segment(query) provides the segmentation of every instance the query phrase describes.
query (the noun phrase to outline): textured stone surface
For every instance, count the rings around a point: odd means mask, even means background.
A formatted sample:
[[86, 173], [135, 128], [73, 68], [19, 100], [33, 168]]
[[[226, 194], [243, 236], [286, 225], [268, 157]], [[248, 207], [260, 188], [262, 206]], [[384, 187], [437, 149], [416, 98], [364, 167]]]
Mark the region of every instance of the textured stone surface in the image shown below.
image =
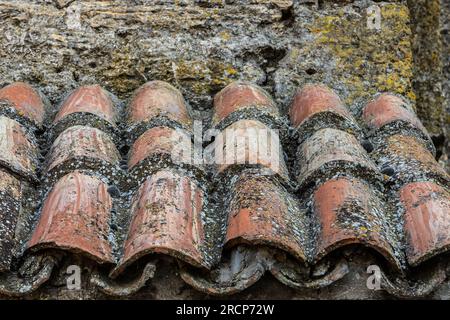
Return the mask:
[[[432, 135], [437, 138], [445, 134], [445, 127], [443, 129], [445, 104], [443, 102], [443, 98], [442, 85], [449, 81], [442, 75], [443, 64], [442, 66], [443, 59], [448, 59], [443, 48], [443, 42], [440, 33], [440, 12], [444, 13], [441, 8], [440, 0], [408, 0], [408, 4], [410, 8], [413, 34], [412, 41], [412, 46], [414, 54], [413, 74], [414, 73], [413, 87], [417, 95], [417, 112]], [[449, 124], [448, 119], [446, 119], [445, 123]], [[442, 5], [445, 7], [445, 0]]]
[[408, 8], [402, 1], [379, 4], [383, 18], [381, 31], [367, 29], [366, 9], [373, 1], [354, 1], [350, 4], [325, 2], [320, 9], [293, 1], [258, 0], [218, 1], [210, 4], [194, 1], [141, 1], [131, 4], [127, 1], [73, 1], [67, 8], [59, 9], [52, 1], [36, 1], [30, 3], [26, 1], [0, 2], [5, 22], [1, 27], [3, 34], [0, 45], [6, 49], [0, 67], [3, 83], [19, 78], [37, 84], [54, 102], [60, 93], [84, 83], [97, 82], [123, 97], [127, 97], [146, 80], [160, 79], [174, 83], [182, 89], [195, 109], [210, 109], [211, 95], [233, 79], [252, 80], [274, 93], [278, 101], [284, 104], [295, 88], [307, 81], [320, 81], [334, 86], [346, 102], [381, 91], [389, 90], [414, 98], [411, 88], [412, 56], [409, 39], [410, 34]]
[[[442, 130], [434, 112], [440, 110], [434, 99], [440, 91], [435, 89], [434, 65], [414, 69], [428, 53], [421, 54], [419, 43], [428, 38], [426, 30], [421, 32], [411, 45], [410, 15], [405, 1], [382, 2], [365, 0], [347, 1], [322, 1], [318, 9], [310, 1], [268, 0], [202, 1], [181, 0], [127, 1], [58, 1], [42, 0], [26, 1], [0, 1], [2, 19], [0, 45], [0, 83], [1, 87], [15, 80], [27, 81], [48, 95], [54, 107], [62, 98], [62, 94], [84, 84], [98, 83], [123, 99], [128, 99], [136, 88], [149, 80], [159, 79], [168, 81], [180, 89], [197, 116], [206, 118], [211, 107], [213, 94], [234, 79], [254, 81], [273, 95], [281, 110], [286, 110], [295, 89], [306, 82], [322, 82], [335, 89], [347, 106], [355, 113], [378, 91], [391, 91], [406, 96], [411, 102], [428, 100], [434, 103], [420, 103], [419, 115], [432, 135], [439, 137]], [[388, 297], [382, 292], [366, 289], [366, 266], [374, 263], [373, 257], [356, 252], [350, 266], [352, 274], [326, 290], [296, 292], [269, 278], [233, 298], [379, 298]], [[208, 296], [187, 288], [168, 264], [152, 283], [134, 297], [140, 298], [204, 298]], [[43, 298], [97, 298], [103, 296], [83, 282], [83, 291], [70, 292], [60, 288], [57, 280], [33, 296]], [[376, 3], [381, 7], [382, 27], [380, 31], [367, 29], [366, 7]], [[423, 76], [432, 81], [425, 81], [424, 90], [414, 90], [414, 80]], [[433, 295], [437, 298], [448, 296], [448, 287], [444, 286]], [[435, 9], [419, 11], [424, 19], [432, 12], [436, 13]], [[429, 41], [439, 43], [434, 32]], [[417, 1], [418, 7], [427, 1]]]

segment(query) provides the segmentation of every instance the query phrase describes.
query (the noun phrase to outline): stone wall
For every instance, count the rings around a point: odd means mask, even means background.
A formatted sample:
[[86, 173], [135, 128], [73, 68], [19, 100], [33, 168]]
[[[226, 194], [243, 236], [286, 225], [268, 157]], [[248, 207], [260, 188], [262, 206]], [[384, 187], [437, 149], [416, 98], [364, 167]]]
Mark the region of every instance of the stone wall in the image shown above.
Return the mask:
[[[448, 130], [446, 126], [450, 125], [448, 114], [448, 106], [446, 111], [445, 104], [444, 95], [448, 95], [448, 72], [446, 78], [443, 72], [443, 67], [446, 59], [448, 64], [448, 39], [446, 40], [440, 32], [444, 30], [441, 15], [445, 18], [444, 3], [439, 0], [409, 0], [408, 4], [410, 8], [411, 15], [412, 37], [412, 44], [414, 61], [413, 74], [413, 88], [417, 96], [416, 105], [416, 109], [417, 113], [429, 131], [433, 138], [438, 150], [438, 157], [445, 152], [445, 137]], [[442, 162], [448, 161], [446, 154]], [[447, 41], [447, 51], [445, 51], [445, 41]]]
[[[324, 82], [337, 90], [351, 107], [379, 91], [393, 91], [413, 100], [417, 99], [412, 87], [413, 63], [409, 9], [403, 1], [382, 2], [366, 1], [321, 1], [318, 9], [313, 1], [267, 0], [206, 1], [117, 1], [110, 1], [32, 1], [0, 1], [3, 22], [0, 28], [3, 36], [0, 45], [4, 48], [0, 65], [1, 85], [16, 80], [29, 81], [42, 90], [55, 105], [65, 92], [85, 83], [98, 82], [122, 98], [127, 98], [134, 89], [147, 80], [160, 79], [172, 82], [183, 90], [193, 107], [198, 110], [209, 109], [212, 95], [233, 79], [243, 79], [256, 82], [274, 94], [281, 106], [285, 107], [297, 86], [309, 81]], [[376, 3], [381, 9], [381, 30], [367, 28], [367, 8]]]
[[[45, 94], [55, 109], [67, 92], [83, 84], [98, 83], [116, 95], [125, 104], [134, 90], [146, 81], [157, 79], [169, 81], [181, 90], [190, 104], [196, 118], [208, 118], [214, 94], [227, 84], [237, 79], [252, 81], [262, 86], [272, 94], [282, 110], [286, 110], [295, 89], [308, 82], [322, 82], [334, 89], [357, 116], [364, 104], [378, 92], [389, 91], [402, 95], [411, 101], [442, 153], [445, 137], [445, 125], [450, 124], [449, 107], [448, 2], [435, 0], [394, 1], [346, 0], [335, 1], [321, 0], [143, 0], [126, 1], [17, 0], [0, 2], [0, 87], [17, 80], [29, 82]], [[360, 254], [353, 264], [351, 276], [344, 282], [318, 292], [293, 292], [269, 278], [239, 296], [243, 298], [384, 298], [384, 293], [368, 291], [365, 286], [365, 265], [372, 259]], [[173, 272], [168, 271], [136, 297], [146, 298], [200, 298], [205, 297], [182, 284]], [[65, 293], [56, 279], [33, 297], [45, 298], [66, 297], [99, 297], [88, 288], [78, 293]], [[381, 13], [380, 28], [374, 27], [368, 9], [375, 4]], [[449, 297], [447, 284], [436, 293], [434, 297]]]
[[[272, 92], [282, 108], [286, 108], [295, 88], [307, 82], [324, 82], [336, 90], [356, 113], [363, 102], [379, 91], [389, 91], [400, 94], [417, 103], [417, 112], [432, 134], [440, 148], [443, 144], [444, 103], [442, 97], [442, 59], [449, 55], [441, 55], [442, 49], [439, 30], [440, 0], [424, 1], [381, 1], [358, 0], [353, 1], [301, 0], [184, 0], [98, 1], [42, 0], [16, 1], [0, 1], [2, 23], [0, 27], [1, 39], [0, 86], [16, 80], [28, 81], [43, 91], [55, 107], [66, 92], [82, 84], [99, 83], [123, 99], [128, 98], [135, 88], [147, 80], [160, 79], [172, 82], [182, 90], [195, 110], [207, 110], [211, 108], [211, 97], [221, 88], [235, 79], [249, 80], [257, 83]], [[368, 9], [375, 4], [381, 10], [381, 29], [370, 27]]]
[[444, 127], [446, 130], [446, 152], [444, 152], [444, 156], [442, 162], [446, 162], [446, 167], [448, 171], [450, 168], [450, 80], [449, 82], [450, 76], [450, 2], [446, 0], [441, 0], [440, 28], [439, 29], [441, 34], [442, 44], [442, 50], [441, 54], [443, 67], [442, 80], [442, 91], [444, 98], [443, 102], [444, 120]]

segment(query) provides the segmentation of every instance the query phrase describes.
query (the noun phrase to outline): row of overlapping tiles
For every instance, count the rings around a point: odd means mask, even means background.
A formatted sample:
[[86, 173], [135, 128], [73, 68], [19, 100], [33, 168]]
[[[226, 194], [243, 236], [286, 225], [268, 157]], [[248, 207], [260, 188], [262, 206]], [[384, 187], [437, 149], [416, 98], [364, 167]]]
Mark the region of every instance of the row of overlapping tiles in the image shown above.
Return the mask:
[[[180, 92], [166, 82], [152, 81], [138, 89], [127, 109], [126, 130], [131, 146], [127, 163], [128, 174], [123, 175], [117, 143], [121, 113], [109, 94], [99, 86], [87, 86], [77, 89], [64, 100], [49, 129], [55, 137], [42, 170], [42, 181], [49, 181], [50, 191], [43, 202], [38, 222], [27, 244], [27, 250], [34, 251], [49, 247], [82, 252], [100, 263], [117, 264], [112, 275], [118, 275], [129, 265], [148, 253], [163, 253], [178, 257], [192, 265], [209, 269], [218, 264], [223, 244], [229, 248], [242, 244], [265, 245], [281, 249], [309, 265], [316, 263], [334, 249], [348, 244], [359, 243], [374, 248], [398, 269], [403, 268], [403, 255], [412, 267], [450, 247], [450, 212], [449, 177], [433, 158], [434, 149], [427, 132], [408, 105], [399, 97], [388, 94], [379, 95], [362, 110], [364, 131], [334, 92], [321, 85], [307, 85], [296, 93], [289, 110], [289, 117], [299, 143], [293, 172], [289, 173], [282, 150], [278, 150], [279, 166], [275, 167], [266, 159], [256, 157], [259, 169], [266, 168], [274, 175], [248, 170], [248, 166], [217, 165], [215, 175], [229, 173], [223, 198], [226, 218], [219, 228], [210, 225], [221, 221], [208, 218], [208, 189], [202, 179], [190, 171], [194, 167], [168, 161], [175, 146], [174, 136], [179, 136], [189, 150], [192, 146], [191, 140], [193, 120]], [[14, 83], [0, 90], [0, 100], [6, 102], [0, 121], [1, 202], [0, 245], [2, 270], [8, 270], [17, 219], [23, 200], [21, 190], [24, 183], [38, 183], [39, 151], [31, 129], [42, 127], [45, 117], [45, 107], [38, 93], [25, 83]], [[268, 94], [255, 85], [237, 82], [229, 85], [215, 96], [211, 126], [220, 130], [239, 129], [283, 128], [283, 116]], [[110, 185], [121, 185], [122, 175], [137, 186], [130, 207], [131, 222], [123, 249], [118, 260], [113, 254], [110, 225], [114, 201]], [[311, 193], [307, 207], [312, 213], [312, 220], [299, 207], [298, 199], [289, 188], [290, 175], [294, 177], [300, 195]], [[215, 238], [218, 234], [207, 234], [213, 229], [224, 230], [224, 239], [208, 242], [208, 238]], [[247, 159], [252, 157], [250, 146], [246, 144], [242, 153]], [[389, 200], [382, 193], [386, 185], [392, 192]], [[216, 150], [230, 148], [225, 140], [219, 140], [222, 146]], [[390, 200], [398, 211], [392, 212], [388, 209]], [[364, 140], [365, 132], [370, 138], [371, 143]]]

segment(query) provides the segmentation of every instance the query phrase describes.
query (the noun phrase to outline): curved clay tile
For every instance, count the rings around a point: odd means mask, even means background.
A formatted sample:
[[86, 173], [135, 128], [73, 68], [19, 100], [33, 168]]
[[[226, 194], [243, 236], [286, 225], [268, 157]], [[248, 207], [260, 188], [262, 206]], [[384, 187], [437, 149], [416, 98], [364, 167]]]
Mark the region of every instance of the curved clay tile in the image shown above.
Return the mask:
[[214, 144], [214, 159], [217, 166], [217, 172], [222, 173], [230, 167], [234, 165], [242, 165], [246, 164], [263, 166], [262, 167], [268, 169], [284, 178], [287, 181], [289, 177], [279, 136], [277, 131], [269, 128], [261, 122], [254, 120], [244, 120], [236, 121], [221, 132], [216, 138]]
[[450, 177], [445, 170], [435, 159], [433, 155], [427, 148], [421, 139], [412, 136], [408, 136], [399, 134], [395, 134], [387, 138], [380, 149], [373, 153], [378, 160], [378, 165], [382, 171], [386, 168], [391, 168], [394, 173], [391, 178], [392, 181], [403, 183], [409, 182], [426, 177], [440, 180], [444, 183], [450, 183]]
[[0, 272], [8, 270], [10, 265], [14, 246], [16, 226], [17, 221], [21, 208], [22, 186], [22, 182], [4, 170], [0, 168]]
[[155, 127], [148, 130], [136, 139], [131, 149], [128, 164], [129, 168], [132, 169], [140, 162], [147, 158], [157, 155], [164, 155], [169, 157], [176, 163], [191, 163], [191, 156], [192, 144], [190, 136], [181, 129], [174, 129], [167, 127]]
[[35, 179], [39, 153], [36, 145], [28, 137], [23, 127], [16, 121], [0, 115], [0, 164], [15, 172], [28, 178]]
[[45, 115], [45, 107], [40, 95], [29, 85], [25, 83], [21, 82], [15, 82], [5, 87], [0, 90], [0, 100], [4, 100], [13, 107], [16, 111], [18, 115], [26, 117], [34, 123], [39, 126], [43, 123]]
[[173, 170], [161, 170], [147, 178], [133, 198], [131, 208], [132, 220], [124, 248], [122, 259], [115, 274], [120, 273], [124, 268], [145, 255], [151, 253], [163, 253], [180, 258], [196, 266], [210, 267], [205, 258], [205, 248], [203, 247], [205, 239], [204, 228], [205, 221], [202, 217], [205, 196], [203, 192], [192, 179]]
[[163, 117], [180, 124], [187, 129], [191, 127], [192, 123], [190, 115], [185, 101], [180, 91], [168, 83], [161, 81], [151, 81], [146, 83], [136, 90], [128, 109], [128, 123], [131, 125], [136, 125], [144, 122], [148, 122], [155, 118]]
[[83, 86], [73, 91], [63, 102], [53, 122], [54, 124], [60, 121], [69, 115], [76, 113], [88, 113], [93, 114], [107, 121], [111, 126], [115, 127], [117, 121], [118, 113], [112, 101], [108, 92], [98, 85], [91, 85], [89, 86]]
[[[357, 126], [349, 112], [332, 91], [321, 85], [308, 85], [297, 93], [291, 107], [291, 121], [299, 130], [291, 137], [292, 149], [297, 146], [297, 135], [306, 132], [297, 151], [296, 176], [301, 192], [289, 190], [278, 175], [289, 181], [289, 174], [279, 140], [263, 139], [258, 131], [269, 133], [265, 120], [280, 116], [278, 109], [268, 94], [255, 85], [239, 82], [227, 86], [215, 97], [213, 126], [223, 132], [213, 141], [217, 151], [235, 156], [230, 163], [223, 156], [214, 169], [219, 173], [234, 173], [227, 179], [214, 179], [209, 185], [203, 170], [200, 175], [194, 162], [187, 170], [183, 163], [190, 163], [192, 143], [189, 133], [192, 123], [187, 106], [180, 92], [165, 82], [152, 81], [137, 90], [129, 108], [129, 119], [134, 141], [129, 154], [129, 172], [125, 183], [119, 166], [121, 158], [108, 131], [88, 124], [73, 126], [71, 114], [94, 113], [94, 120], [117, 125], [118, 115], [106, 91], [97, 86], [80, 87], [65, 101], [55, 121], [62, 130], [52, 128], [54, 136], [60, 132], [49, 152], [44, 173], [53, 186], [44, 201], [37, 227], [31, 236], [26, 253], [52, 248], [84, 254], [98, 262], [111, 264], [120, 261], [109, 275], [113, 278], [124, 275], [116, 281], [106, 277], [106, 267], [96, 270], [92, 281], [109, 294], [131, 294], [143, 286], [156, 269], [155, 260], [140, 259], [150, 254], [171, 256], [179, 259], [183, 279], [196, 288], [211, 294], [227, 294], [241, 291], [256, 282], [268, 270], [280, 281], [294, 288], [315, 288], [328, 285], [343, 277], [349, 270], [344, 256], [334, 250], [350, 244], [372, 247], [398, 269], [407, 267], [403, 262], [404, 253], [410, 265], [422, 267], [422, 263], [450, 249], [450, 212], [449, 177], [427, 149], [426, 141], [414, 127], [404, 125], [401, 132], [387, 130], [373, 139], [374, 146], [366, 145], [377, 164], [377, 168], [352, 132]], [[39, 151], [20, 123], [0, 115], [0, 263], [3, 279], [21, 279], [21, 274], [10, 269], [17, 242], [16, 225], [29, 188], [21, 177], [35, 177]], [[400, 104], [401, 99], [390, 95], [382, 95], [365, 109], [365, 119], [374, 130], [399, 119], [419, 128], [412, 110]], [[131, 219], [127, 235], [110, 229], [111, 220], [123, 222], [122, 205], [134, 191], [128, 213]], [[431, 290], [437, 282], [421, 283], [414, 281], [417, 268], [396, 275], [407, 287]], [[47, 280], [56, 260], [49, 253], [19, 257], [18, 262], [43, 258], [52, 261], [39, 281]], [[399, 212], [392, 212], [380, 192], [380, 171], [386, 175], [385, 187]], [[37, 122], [40, 118], [28, 110], [32, 103], [19, 103], [16, 112]], [[137, 261], [146, 263], [143, 273], [132, 281], [122, 281], [133, 275], [124, 272], [140, 265]], [[126, 237], [117, 258], [113, 255], [113, 243]], [[164, 162], [178, 150], [187, 161]], [[114, 174], [114, 186], [109, 186], [99, 176], [109, 177]], [[121, 198], [116, 204], [121, 212], [115, 217], [112, 197]], [[397, 220], [397, 213], [404, 214], [404, 231]], [[242, 170], [231, 170], [234, 165], [246, 164]], [[25, 95], [28, 88], [12, 87]], [[260, 120], [248, 120], [249, 112]], [[43, 283], [35, 281], [27, 290]], [[275, 152], [261, 153], [261, 147]], [[431, 269], [437, 270], [441, 265], [433, 264]]]
[[97, 178], [75, 171], [63, 177], [56, 183], [46, 199], [43, 206], [38, 224], [28, 245], [29, 249], [36, 250], [43, 248], [55, 248], [77, 252], [82, 252], [100, 263], [114, 262], [110, 240], [110, 232], [109, 223], [111, 218], [112, 200], [107, 190], [107, 185]]
[[389, 221], [389, 216], [385, 210], [386, 206], [372, 188], [366, 183], [358, 179], [345, 177], [326, 181], [314, 192], [313, 201], [313, 211], [320, 230], [316, 244], [315, 262], [319, 260], [335, 249], [350, 244], [361, 244], [375, 249], [399, 269], [401, 268], [398, 258], [400, 244], [396, 238], [396, 232], [393, 221]]
[[306, 222], [306, 217], [297, 206], [295, 198], [280, 185], [276, 183], [268, 177], [247, 175], [243, 172], [230, 191], [232, 198], [229, 204], [228, 219], [228, 225], [225, 243], [226, 247], [233, 247], [240, 244], [265, 245], [283, 250], [304, 262], [307, 261], [305, 243], [307, 235], [308, 229]]
[[377, 174], [377, 169], [368, 156], [366, 152], [353, 135], [340, 130], [328, 128], [317, 131], [300, 145], [298, 152], [297, 158], [299, 170], [297, 177], [299, 184], [302, 185], [311, 179], [319, 173], [332, 177], [336, 173], [326, 167], [336, 163], [336, 170], [340, 169], [344, 172], [347, 165], [355, 168], [357, 167], [366, 170], [365, 174]]
[[428, 259], [442, 252], [450, 249], [450, 191], [432, 182], [414, 182], [406, 185], [400, 189], [400, 198], [401, 202], [404, 207], [404, 214], [406, 238], [407, 243], [406, 250], [407, 258], [410, 265], [415, 266]]
[[309, 119], [318, 114], [325, 113], [332, 113], [334, 117], [342, 117], [354, 123], [353, 117], [346, 107], [342, 103], [338, 95], [326, 86], [319, 84], [309, 84], [298, 90], [294, 97], [290, 107], [289, 114], [292, 125], [297, 128], [301, 126]]
[[82, 168], [84, 164], [87, 165], [86, 159], [93, 159], [101, 162], [105, 162], [112, 165], [118, 165], [120, 159], [120, 155], [115, 146], [110, 136], [102, 131], [95, 128], [82, 126], [74, 126], [67, 129], [60, 134], [54, 142], [49, 153], [46, 171], [49, 172], [63, 164], [68, 165], [72, 162], [76, 164], [76, 167]]
[[212, 125], [216, 126], [228, 116], [237, 111], [250, 108], [255, 108], [263, 112], [269, 113], [275, 117], [279, 117], [279, 111], [273, 100], [271, 98], [268, 93], [258, 86], [254, 84], [243, 82], [233, 82], [220, 91], [214, 98], [214, 113], [212, 119]]
[[181, 278], [189, 285], [202, 292], [212, 295], [220, 296], [234, 294], [246, 289], [258, 281], [264, 274], [266, 270], [266, 265], [263, 258], [259, 255], [258, 248], [251, 248], [247, 246], [238, 246], [229, 251], [228, 259], [222, 260], [213, 270], [207, 273], [186, 264], [181, 264], [180, 273]]
[[409, 123], [421, 131], [428, 136], [428, 132], [427, 131], [415, 114], [406, 104], [401, 98], [391, 94], [386, 93], [379, 96], [374, 100], [367, 104], [363, 111], [363, 118], [367, 125], [372, 129], [378, 129], [387, 124], [397, 121], [403, 121]]

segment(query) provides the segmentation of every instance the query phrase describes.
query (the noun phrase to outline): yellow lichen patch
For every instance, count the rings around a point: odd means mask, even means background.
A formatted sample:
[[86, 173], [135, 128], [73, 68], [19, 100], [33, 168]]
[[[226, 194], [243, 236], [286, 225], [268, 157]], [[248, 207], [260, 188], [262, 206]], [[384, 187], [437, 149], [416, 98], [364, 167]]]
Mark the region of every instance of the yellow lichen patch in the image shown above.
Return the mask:
[[412, 21], [412, 30], [414, 34], [413, 40], [414, 56], [414, 75], [417, 80], [414, 84], [414, 89], [417, 95], [417, 113], [430, 134], [438, 136], [443, 134], [445, 125], [449, 125], [445, 118], [445, 104], [440, 90], [436, 90], [436, 84], [441, 81], [443, 66], [440, 54], [443, 53], [442, 59], [445, 55], [440, 30], [442, 26], [440, 21], [441, 11], [441, 0], [416, 0], [409, 2]]
[[226, 31], [222, 31], [219, 35], [220, 35], [220, 38], [224, 41], [229, 41], [231, 38], [230, 34]]
[[316, 20], [314, 24], [308, 28], [312, 33], [319, 33], [323, 35], [327, 34], [331, 32], [336, 29], [336, 25], [340, 22], [340, 18], [336, 16], [323, 16]]
[[144, 69], [142, 65], [140, 66], [137, 65], [135, 60], [132, 56], [128, 47], [125, 47], [111, 53], [111, 61], [107, 69], [103, 72], [106, 82], [112, 86], [116, 92], [120, 93], [124, 93], [128, 92], [132, 89], [137, 88], [140, 84], [143, 79], [137, 75], [144, 73]]
[[413, 60], [410, 39], [411, 31], [409, 25], [409, 12], [407, 6], [400, 4], [380, 4], [381, 14], [381, 30], [367, 28], [367, 15], [347, 14], [337, 10], [334, 15], [326, 16], [318, 15], [308, 29], [316, 36], [313, 46], [317, 46], [329, 52], [335, 60], [337, 82], [342, 84], [348, 89], [348, 95], [344, 97], [347, 104], [351, 104], [358, 98], [371, 96], [377, 92], [383, 92], [387, 91], [403, 95], [413, 101], [416, 99], [411, 85]]

